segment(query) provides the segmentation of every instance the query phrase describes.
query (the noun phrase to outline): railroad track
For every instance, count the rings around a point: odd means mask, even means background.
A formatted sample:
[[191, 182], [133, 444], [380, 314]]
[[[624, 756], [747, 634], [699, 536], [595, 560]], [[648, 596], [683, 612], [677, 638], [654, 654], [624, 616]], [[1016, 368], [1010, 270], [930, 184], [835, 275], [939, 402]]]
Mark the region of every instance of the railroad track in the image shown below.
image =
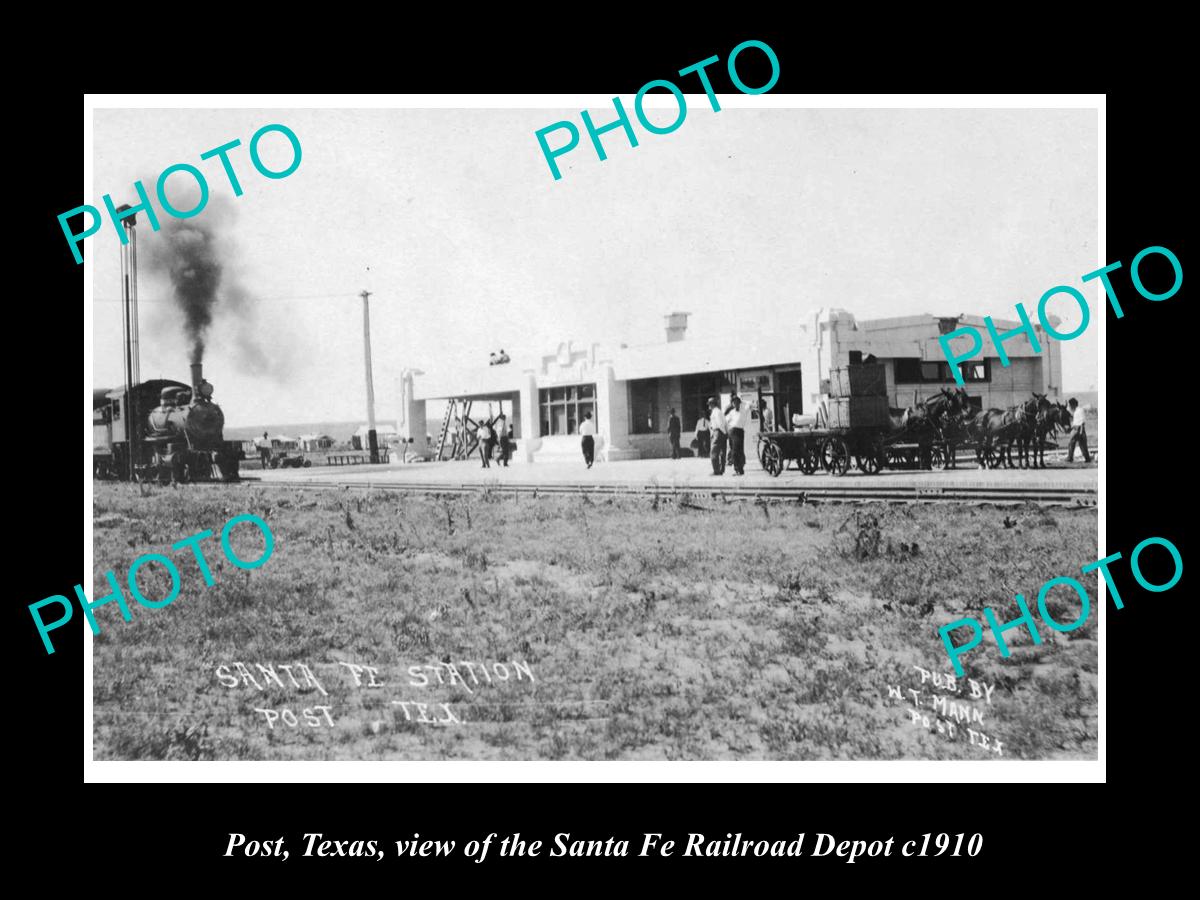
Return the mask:
[[983, 485], [885, 485], [872, 478], [869, 484], [806, 485], [801, 483], [762, 486], [724, 485], [686, 487], [637, 483], [564, 483], [554, 484], [523, 482], [483, 483], [442, 482], [402, 483], [347, 477], [327, 481], [242, 479], [266, 486], [331, 489], [356, 488], [419, 494], [469, 494], [487, 491], [517, 495], [545, 495], [630, 496], [680, 498], [686, 495], [694, 499], [713, 497], [767, 501], [862, 503], [867, 502], [1000, 504], [1020, 505], [1026, 503], [1072, 507], [1096, 507], [1098, 497], [1096, 487], [1014, 487]]

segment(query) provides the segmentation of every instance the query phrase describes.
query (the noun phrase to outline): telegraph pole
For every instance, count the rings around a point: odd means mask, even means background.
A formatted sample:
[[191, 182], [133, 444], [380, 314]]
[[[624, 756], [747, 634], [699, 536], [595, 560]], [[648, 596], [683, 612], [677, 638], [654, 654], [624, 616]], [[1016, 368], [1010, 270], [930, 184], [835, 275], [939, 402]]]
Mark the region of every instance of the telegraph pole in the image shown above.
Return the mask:
[[[135, 480], [140, 432], [135, 390], [140, 382], [139, 357], [137, 287], [136, 225], [136, 215], [128, 215], [122, 223], [128, 234], [128, 242], [121, 246], [121, 260], [125, 390], [124, 399], [125, 434], [128, 451], [127, 472], [130, 481]], [[126, 204], [118, 208], [117, 212], [123, 212], [131, 208]]]
[[369, 307], [369, 300], [370, 292], [363, 290], [360, 295], [363, 300], [363, 312], [364, 342], [367, 400], [369, 458], [371, 463], [379, 463], [378, 444], [375, 419], [370, 334]]

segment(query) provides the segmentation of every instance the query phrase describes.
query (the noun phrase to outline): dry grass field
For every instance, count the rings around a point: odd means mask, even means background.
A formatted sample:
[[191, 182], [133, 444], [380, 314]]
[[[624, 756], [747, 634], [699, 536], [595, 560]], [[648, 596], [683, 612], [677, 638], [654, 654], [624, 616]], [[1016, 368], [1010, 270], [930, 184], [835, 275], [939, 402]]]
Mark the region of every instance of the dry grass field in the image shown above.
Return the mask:
[[[95, 613], [104, 630], [94, 641], [94, 730], [96, 759], [1025, 759], [1096, 758], [1096, 614], [1079, 630], [1061, 636], [1044, 627], [1041, 647], [1009, 631], [1015, 654], [1005, 661], [990, 638], [964, 658], [968, 676], [991, 693], [974, 699], [967, 681], [953, 694], [940, 675], [952, 672], [936, 627], [989, 605], [1012, 619], [1014, 591], [1033, 597], [1045, 581], [1095, 559], [1096, 511], [927, 506], [755, 504], [699, 496], [656, 502], [649, 498], [517, 497], [495, 493], [438, 497], [341, 490], [272, 489], [247, 485], [164, 488], [95, 483], [95, 577], [111, 567], [122, 582], [132, 561], [144, 552], [164, 552], [178, 561], [184, 589], [162, 610], [134, 605], [130, 624], [111, 603]], [[215, 537], [203, 544], [216, 584], [206, 588], [190, 552], [169, 545], [249, 511], [267, 520], [276, 538], [274, 553], [261, 568], [241, 571], [225, 560]], [[238, 526], [232, 542], [244, 558], [257, 558], [263, 543], [252, 527]], [[142, 593], [161, 599], [170, 584], [152, 565], [141, 572]], [[1051, 601], [1051, 613], [1069, 623], [1079, 610]], [[1081, 577], [1095, 599], [1095, 574]]]

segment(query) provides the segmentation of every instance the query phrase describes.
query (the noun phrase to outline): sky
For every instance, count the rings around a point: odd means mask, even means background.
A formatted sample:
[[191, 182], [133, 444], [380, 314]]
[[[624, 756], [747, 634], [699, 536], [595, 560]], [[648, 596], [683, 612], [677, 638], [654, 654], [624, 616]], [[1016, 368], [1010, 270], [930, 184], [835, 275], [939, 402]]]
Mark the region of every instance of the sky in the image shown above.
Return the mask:
[[[641, 344], [664, 340], [664, 314], [691, 311], [688, 335], [744, 335], [764, 328], [797, 332], [806, 311], [837, 306], [863, 318], [970, 313], [1013, 320], [1018, 300], [1035, 316], [1040, 295], [1060, 283], [1081, 288], [1093, 308], [1092, 326], [1062, 347], [1065, 391], [1093, 390], [1097, 382], [1097, 281], [1084, 288], [1079, 277], [1098, 268], [1096, 110], [856, 110], [723, 108], [714, 114], [705, 95], [688, 96], [688, 115], [671, 135], [651, 135], [633, 120], [640, 145], [631, 148], [621, 129], [603, 135], [608, 160], [596, 158], [577, 109], [385, 109], [94, 110], [94, 204], [135, 202], [133, 180], [141, 178], [151, 193], [158, 173], [174, 163], [188, 162], [204, 171], [213, 197], [199, 216], [219, 232], [225, 267], [203, 363], [230, 425], [365, 419], [361, 290], [369, 290], [377, 418], [396, 419], [402, 368], [445, 369], [485, 364], [490, 351], [505, 348], [516, 364], [552, 353], [562, 340]], [[161, 239], [139, 218], [141, 375], [188, 380], [189, 349], [168, 280], [148, 264]], [[122, 383], [119, 243], [111, 223], [85, 242], [94, 289], [94, 376], [97, 387]], [[257, 129], [273, 122], [289, 126], [303, 146], [300, 166], [287, 178], [269, 180], [253, 169], [246, 146]], [[564, 118], [580, 127], [581, 145], [558, 159], [564, 177], [554, 181], [534, 132]], [[229, 154], [245, 193], [236, 198], [218, 160], [200, 161], [201, 153], [237, 138], [243, 143]], [[279, 170], [291, 160], [285, 138], [272, 133], [261, 143], [264, 163]], [[1081, 314], [1062, 297], [1049, 306], [1072, 329]], [[612, 108], [591, 110], [597, 126], [616, 117]], [[186, 174], [168, 181], [169, 199], [187, 182]], [[672, 111], [650, 111], [651, 119], [668, 125]]]

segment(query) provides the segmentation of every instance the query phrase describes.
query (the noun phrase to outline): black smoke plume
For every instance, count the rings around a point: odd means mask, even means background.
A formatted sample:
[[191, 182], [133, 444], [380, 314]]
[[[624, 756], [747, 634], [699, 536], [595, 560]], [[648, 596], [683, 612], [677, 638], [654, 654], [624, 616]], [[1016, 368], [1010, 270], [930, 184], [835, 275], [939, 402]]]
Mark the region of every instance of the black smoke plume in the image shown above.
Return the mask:
[[168, 276], [173, 290], [173, 297], [182, 314], [182, 323], [190, 345], [190, 363], [202, 362], [207, 334], [212, 322], [223, 275], [223, 266], [218, 251], [214, 233], [209, 225], [195, 220], [181, 220], [169, 219], [154, 238], [156, 246], [151, 254], [151, 269], [160, 271]]
[[[250, 374], [278, 379], [288, 376], [294, 357], [292, 343], [278, 326], [272, 329], [274, 340], [269, 350], [259, 340], [258, 305], [253, 294], [240, 283], [237, 267], [238, 253], [234, 225], [236, 213], [232, 203], [223, 197], [211, 197], [203, 210], [193, 218], [179, 219], [160, 213], [160, 231], [139, 228], [139, 252], [146, 261], [147, 274], [166, 278], [177, 314], [166, 319], [180, 322], [189, 345], [190, 363], [203, 362], [210, 331], [216, 326], [216, 337], [227, 344], [237, 367]], [[183, 209], [194, 207], [197, 198], [171, 197]]]

